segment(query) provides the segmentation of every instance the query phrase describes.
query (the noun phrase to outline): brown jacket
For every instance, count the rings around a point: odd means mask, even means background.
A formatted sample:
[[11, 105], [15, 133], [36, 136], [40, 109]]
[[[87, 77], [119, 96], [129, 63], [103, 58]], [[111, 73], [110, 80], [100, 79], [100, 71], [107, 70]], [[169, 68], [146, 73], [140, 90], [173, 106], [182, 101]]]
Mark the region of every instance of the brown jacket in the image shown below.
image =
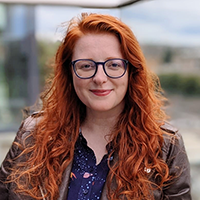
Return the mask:
[[[178, 130], [173, 128], [167, 124], [161, 127], [165, 132], [171, 132], [173, 136], [164, 137], [164, 144], [162, 149], [163, 153], [163, 157], [164, 161], [168, 164], [170, 170], [170, 174], [179, 174], [178, 178], [173, 180], [173, 182], [170, 187], [162, 188], [162, 190], [158, 190], [154, 191], [155, 200], [191, 200], [190, 187], [190, 172], [188, 159], [186, 154], [185, 149], [181, 135], [176, 131]], [[11, 167], [7, 159], [12, 159], [19, 155], [19, 150], [16, 146], [12, 145], [6, 157], [1, 166], [0, 171], [0, 200], [33, 200], [31, 197], [18, 195], [13, 192], [12, 187], [13, 189], [13, 184], [3, 184], [9, 174], [9, 167]], [[34, 127], [38, 119], [33, 117], [30, 117], [24, 121], [22, 124], [16, 136], [15, 141], [21, 142], [30, 132]], [[72, 165], [70, 164], [66, 169], [63, 175], [63, 179], [60, 188], [60, 196], [58, 200], [67, 200], [67, 195], [69, 180]], [[101, 200], [107, 200], [107, 188], [105, 184], [102, 194]], [[41, 195], [45, 189], [42, 186], [42, 182], [40, 185]], [[151, 170], [152, 176], [151, 174], [151, 178], [153, 182], [153, 170]], [[113, 184], [112, 187], [116, 187]]]

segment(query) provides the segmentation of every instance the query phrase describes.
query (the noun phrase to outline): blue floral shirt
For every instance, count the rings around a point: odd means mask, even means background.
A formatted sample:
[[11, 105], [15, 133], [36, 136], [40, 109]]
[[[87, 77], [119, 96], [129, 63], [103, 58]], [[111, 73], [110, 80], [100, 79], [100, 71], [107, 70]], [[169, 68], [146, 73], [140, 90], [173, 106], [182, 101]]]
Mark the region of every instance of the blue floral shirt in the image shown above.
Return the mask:
[[92, 149], [87, 146], [87, 142], [86, 140], [81, 133], [80, 133], [77, 141], [75, 147], [74, 157], [71, 174], [70, 175], [70, 181], [68, 191], [68, 196], [67, 200], [97, 200], [101, 198], [101, 194], [109, 171], [108, 164], [107, 166], [108, 155], [104, 155], [104, 156], [101, 161], [97, 166], [96, 163], [96, 158], [94, 153]]

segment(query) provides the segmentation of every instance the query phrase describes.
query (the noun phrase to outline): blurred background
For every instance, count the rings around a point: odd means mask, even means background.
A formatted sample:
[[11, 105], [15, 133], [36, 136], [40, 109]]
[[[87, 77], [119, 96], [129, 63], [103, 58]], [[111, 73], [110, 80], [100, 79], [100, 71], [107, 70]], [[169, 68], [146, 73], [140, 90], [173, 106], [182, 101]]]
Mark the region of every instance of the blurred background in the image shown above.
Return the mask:
[[80, 1], [76, 0], [69, 2], [66, 0], [52, 1], [47, 1], [43, 0], [41, 5], [40, 0], [34, 1], [0, 0], [0, 164], [4, 158], [20, 125], [22, 118], [22, 108], [33, 105], [39, 94], [43, 89], [45, 81], [51, 69], [48, 67], [64, 34], [63, 23], [82, 12], [94, 12], [113, 15], [120, 18], [124, 22], [129, 25], [135, 34], [142, 48], [147, 61], [147, 65], [160, 77], [161, 84], [169, 101], [166, 108], [167, 113], [171, 116], [170, 122], [179, 129], [183, 136], [191, 167], [192, 183], [192, 192], [193, 200], [200, 200], [200, 101], [200, 0], [131, 0], [117, 1], [113, 0], [107, 1], [100, 0], [94, 1]]

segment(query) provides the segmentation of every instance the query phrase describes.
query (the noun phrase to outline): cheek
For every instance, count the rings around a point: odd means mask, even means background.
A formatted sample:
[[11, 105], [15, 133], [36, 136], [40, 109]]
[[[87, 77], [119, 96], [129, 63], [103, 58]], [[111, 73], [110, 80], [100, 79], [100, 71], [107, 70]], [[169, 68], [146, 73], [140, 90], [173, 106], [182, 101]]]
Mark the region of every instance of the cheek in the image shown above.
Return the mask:
[[84, 88], [85, 90], [86, 86], [85, 80], [80, 79], [76, 77], [73, 77], [73, 85], [76, 93], [79, 99], [82, 100], [83, 97], [82, 97], [84, 93]]
[[73, 77], [73, 84], [76, 94], [78, 95], [81, 85], [79, 81], [79, 79], [78, 81], [76, 77]]

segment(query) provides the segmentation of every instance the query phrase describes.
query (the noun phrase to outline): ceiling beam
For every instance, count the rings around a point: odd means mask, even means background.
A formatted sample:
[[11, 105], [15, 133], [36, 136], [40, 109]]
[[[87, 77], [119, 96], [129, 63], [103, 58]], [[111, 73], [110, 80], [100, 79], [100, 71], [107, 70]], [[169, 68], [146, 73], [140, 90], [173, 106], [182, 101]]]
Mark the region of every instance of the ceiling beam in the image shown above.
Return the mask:
[[40, 5], [58, 5], [73, 6], [89, 8], [119, 8], [127, 6], [140, 1], [145, 1], [143, 0], [105, 0], [107, 1], [99, 0], [92, 0], [94, 1], [89, 0], [83, 1], [85, 0], [0, 0], [0, 3], [13, 4], [19, 4]]

